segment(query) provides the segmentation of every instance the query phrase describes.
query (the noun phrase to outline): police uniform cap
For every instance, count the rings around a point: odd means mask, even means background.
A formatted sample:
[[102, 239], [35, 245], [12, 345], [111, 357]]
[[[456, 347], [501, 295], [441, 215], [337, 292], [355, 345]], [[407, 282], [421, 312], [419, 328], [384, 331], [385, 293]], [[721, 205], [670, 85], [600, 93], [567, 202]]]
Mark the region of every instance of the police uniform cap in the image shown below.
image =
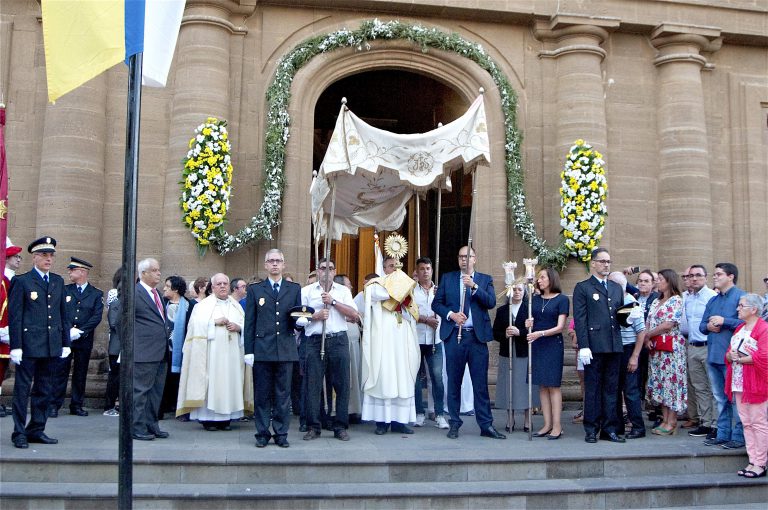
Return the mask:
[[71, 261], [67, 267], [69, 269], [73, 269], [82, 268], [88, 270], [92, 269], [93, 265], [85, 260], [75, 257], [71, 257]]
[[299, 318], [303, 317], [310, 318], [314, 314], [315, 310], [309, 306], [303, 305], [301, 306], [297, 306], [292, 308], [289, 312], [291, 317]]
[[42, 237], [29, 244], [28, 249], [28, 253], [56, 253], [56, 245], [57, 243], [55, 239], [51, 237]]
[[623, 305], [617, 309], [617, 317], [619, 324], [623, 327], [627, 328], [631, 326], [630, 315], [633, 309], [640, 304], [636, 302], [626, 303], [628, 304]]

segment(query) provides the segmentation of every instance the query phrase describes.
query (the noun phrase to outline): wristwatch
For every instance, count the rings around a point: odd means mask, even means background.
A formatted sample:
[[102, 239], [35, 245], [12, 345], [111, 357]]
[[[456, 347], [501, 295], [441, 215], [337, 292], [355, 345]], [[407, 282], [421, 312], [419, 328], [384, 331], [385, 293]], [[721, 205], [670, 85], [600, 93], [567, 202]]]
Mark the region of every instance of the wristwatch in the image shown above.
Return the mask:
[[332, 306], [336, 306], [336, 302], [337, 303], [335, 299], [333, 300], [332, 300], [331, 304]]

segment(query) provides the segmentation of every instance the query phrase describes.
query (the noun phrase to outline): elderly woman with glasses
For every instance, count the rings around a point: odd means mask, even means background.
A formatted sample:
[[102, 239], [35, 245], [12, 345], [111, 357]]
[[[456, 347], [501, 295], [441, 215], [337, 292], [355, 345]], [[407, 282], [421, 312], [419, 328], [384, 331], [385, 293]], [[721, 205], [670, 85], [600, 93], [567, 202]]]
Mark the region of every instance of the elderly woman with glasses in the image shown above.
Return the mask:
[[745, 321], [734, 331], [725, 359], [727, 365], [725, 390], [729, 400], [735, 403], [744, 428], [744, 434], [749, 463], [743, 470], [739, 470], [738, 474], [747, 478], [757, 478], [766, 476], [766, 466], [768, 458], [768, 323], [759, 317], [763, 305], [761, 296], [755, 294], [746, 294], [740, 298], [737, 310], [739, 319]]

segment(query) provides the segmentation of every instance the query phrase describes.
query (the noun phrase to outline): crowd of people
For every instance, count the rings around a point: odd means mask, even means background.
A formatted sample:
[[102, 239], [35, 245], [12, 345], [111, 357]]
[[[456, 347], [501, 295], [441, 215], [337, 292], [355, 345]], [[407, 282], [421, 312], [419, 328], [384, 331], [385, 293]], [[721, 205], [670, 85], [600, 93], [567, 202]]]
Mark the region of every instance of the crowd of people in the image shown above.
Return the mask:
[[[532, 435], [554, 441], [563, 437], [561, 388], [565, 356], [574, 348], [583, 392], [583, 410], [573, 419], [583, 424], [587, 444], [603, 440], [618, 443], [646, 437], [645, 408], [653, 435], [674, 436], [681, 428], [711, 447], [746, 448], [750, 463], [737, 474], [748, 478], [765, 477], [768, 449], [768, 298], [738, 288], [739, 271], [733, 263], [716, 263], [709, 288], [707, 268], [696, 263], [679, 275], [673, 269], [611, 271], [610, 253], [601, 247], [592, 252], [589, 278], [574, 286], [571, 305], [554, 268], [540, 267], [533, 283], [520, 278], [509, 286], [498, 309], [492, 276], [476, 271], [477, 253], [467, 245], [458, 252], [458, 270], [444, 274], [435, 286], [430, 258], [419, 258], [412, 274], [406, 274], [396, 258], [385, 259], [383, 275], [368, 274], [362, 291], [354, 296], [349, 278], [336, 272], [334, 260], [322, 258], [303, 288], [287, 272], [283, 252], [269, 249], [264, 260], [265, 278], [247, 281], [220, 273], [188, 283], [177, 274], [163, 279], [159, 262], [151, 257], [138, 262], [135, 283], [133, 439], [145, 441], [170, 437], [158, 424], [170, 412], [180, 421], [194, 421], [210, 432], [231, 430], [232, 420], [254, 421], [257, 448], [273, 443], [287, 448], [292, 413], [298, 416], [303, 439], [311, 442], [327, 428], [340, 441], [350, 441], [349, 423], [373, 422], [377, 436], [391, 432], [411, 434], [429, 420], [456, 440], [465, 416], [474, 416], [483, 437], [506, 439], [494, 426], [488, 387], [489, 341], [501, 342], [495, 407], [508, 410], [505, 431], [515, 431], [515, 412], [523, 411], [523, 431], [532, 427], [532, 407], [540, 408], [544, 423]], [[115, 272], [107, 297], [87, 281], [92, 264], [74, 256], [67, 267], [70, 284], [51, 271], [57, 240], [44, 236], [28, 246], [34, 265], [29, 272], [18, 275], [22, 249], [8, 243], [0, 339], [16, 368], [13, 404], [13, 445], [25, 449], [31, 443], [55, 444], [57, 440], [44, 434], [47, 420], [59, 416], [71, 371], [70, 415], [88, 416], [84, 406], [86, 376], [95, 332], [107, 304], [109, 372], [103, 414], [119, 417], [120, 321], [122, 271]], [[528, 382], [535, 393], [529, 405]], [[527, 377], [530, 352], [531, 380]]]

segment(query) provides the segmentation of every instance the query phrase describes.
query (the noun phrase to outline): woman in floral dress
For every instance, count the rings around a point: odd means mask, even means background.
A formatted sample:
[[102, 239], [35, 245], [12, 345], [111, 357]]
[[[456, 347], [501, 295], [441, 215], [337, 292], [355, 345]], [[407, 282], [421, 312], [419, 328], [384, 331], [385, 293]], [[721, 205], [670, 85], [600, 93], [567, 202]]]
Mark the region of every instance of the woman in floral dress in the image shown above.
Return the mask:
[[[661, 295], [651, 306], [646, 326], [648, 346], [651, 350], [649, 361], [650, 370], [647, 388], [647, 397], [653, 404], [662, 406], [663, 420], [652, 432], [658, 435], [674, 435], [677, 431], [677, 414], [687, 410], [687, 382], [685, 340], [679, 329], [683, 311], [683, 303], [678, 275], [671, 268], [659, 271], [658, 289]], [[660, 345], [671, 340], [672, 352], [652, 348], [654, 344]]]

